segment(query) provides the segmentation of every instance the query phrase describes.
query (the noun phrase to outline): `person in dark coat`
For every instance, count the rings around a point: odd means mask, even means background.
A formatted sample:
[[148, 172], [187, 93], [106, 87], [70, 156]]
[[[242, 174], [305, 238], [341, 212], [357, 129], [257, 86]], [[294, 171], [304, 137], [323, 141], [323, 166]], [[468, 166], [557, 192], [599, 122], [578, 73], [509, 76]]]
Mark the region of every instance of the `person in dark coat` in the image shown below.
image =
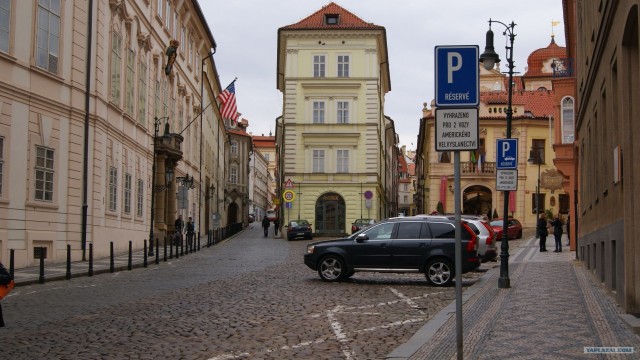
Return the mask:
[[556, 216], [554, 220], [551, 223], [554, 229], [555, 244], [556, 250], [555, 248], [554, 252], [562, 252], [562, 246], [561, 239], [563, 232], [563, 223], [559, 216]]
[[267, 237], [268, 235], [268, 230], [270, 226], [270, 222], [267, 217], [268, 216], [264, 216], [263, 220], [262, 221], [262, 226], [264, 230], [264, 236]]
[[[13, 279], [10, 274], [8, 270], [4, 267], [2, 263], [0, 263], [0, 286], [6, 286], [10, 284], [10, 283]], [[0, 327], [5, 327], [4, 318], [3, 320], [2, 306], [0, 302]]]
[[538, 220], [537, 227], [536, 225], [538, 235], [540, 239], [539, 241], [540, 251], [541, 252], [545, 252], [547, 251], [546, 246], [546, 238], [548, 234], [548, 232], [547, 228], [548, 224], [547, 219], [545, 214], [541, 214], [541, 215]]
[[275, 219], [274, 222], [274, 235], [277, 236], [278, 234], [280, 223], [278, 219]]

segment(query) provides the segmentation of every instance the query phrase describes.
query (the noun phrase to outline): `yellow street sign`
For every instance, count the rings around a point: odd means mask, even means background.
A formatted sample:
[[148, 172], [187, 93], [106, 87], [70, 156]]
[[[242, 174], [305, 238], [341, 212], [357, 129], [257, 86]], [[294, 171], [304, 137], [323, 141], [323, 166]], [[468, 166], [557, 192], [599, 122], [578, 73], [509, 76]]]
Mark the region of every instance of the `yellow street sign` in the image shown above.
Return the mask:
[[293, 190], [285, 190], [282, 195], [285, 202], [293, 202], [295, 199], [295, 194]]

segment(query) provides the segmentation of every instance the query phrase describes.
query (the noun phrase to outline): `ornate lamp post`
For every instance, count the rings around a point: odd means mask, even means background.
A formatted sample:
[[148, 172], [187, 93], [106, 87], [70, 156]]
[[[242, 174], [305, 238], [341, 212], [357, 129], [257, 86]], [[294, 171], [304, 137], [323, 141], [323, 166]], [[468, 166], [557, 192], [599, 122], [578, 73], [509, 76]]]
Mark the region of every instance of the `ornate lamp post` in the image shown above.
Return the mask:
[[[534, 147], [532, 146], [529, 157], [528, 162], [532, 164], [536, 164], [537, 162], [538, 168], [538, 173], [536, 191], [536, 228], [539, 220], [540, 206], [540, 180], [541, 176], [540, 172], [541, 168], [541, 162], [542, 160], [540, 151], [542, 147], [538, 146]], [[540, 236], [539, 235], [536, 230], [536, 237]]]
[[[168, 117], [163, 117], [161, 118], [155, 117], [154, 120], [153, 155], [152, 168], [152, 183], [151, 206], [151, 213], [149, 237], [149, 245], [148, 256], [154, 256], [154, 230], [155, 208], [155, 194], [165, 190], [169, 185], [173, 178], [173, 170], [171, 167], [167, 168], [165, 175], [166, 177], [166, 185], [160, 186], [156, 186], [156, 144], [158, 136], [159, 127], [162, 120], [167, 119], [168, 121]], [[168, 127], [166, 131], [168, 134]]]
[[[495, 23], [502, 24], [505, 28], [503, 35], [508, 36], [509, 44], [505, 46], [506, 52], [508, 72], [508, 101], [506, 113], [506, 138], [511, 138], [512, 106], [513, 80], [514, 69], [513, 56], [513, 46], [515, 35], [513, 31], [516, 24], [513, 22], [508, 25], [504, 23], [489, 19], [489, 29], [486, 34], [486, 44], [484, 53], [480, 57], [480, 61], [487, 70], [493, 69], [494, 65], [500, 62], [498, 54], [494, 52], [493, 39], [493, 32], [490, 24]], [[508, 270], [509, 247], [507, 234], [508, 222], [509, 191], [504, 191], [503, 224], [503, 230], [501, 246], [500, 262], [500, 276], [498, 284], [498, 288], [510, 288], [510, 282]]]

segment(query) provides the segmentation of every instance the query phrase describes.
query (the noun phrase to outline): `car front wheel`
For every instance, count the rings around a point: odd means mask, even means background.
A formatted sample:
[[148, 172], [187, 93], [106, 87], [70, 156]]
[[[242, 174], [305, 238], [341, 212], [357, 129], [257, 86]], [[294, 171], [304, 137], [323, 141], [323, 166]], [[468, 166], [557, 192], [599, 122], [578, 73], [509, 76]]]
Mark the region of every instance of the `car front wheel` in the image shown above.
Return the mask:
[[321, 279], [325, 281], [332, 282], [339, 281], [346, 277], [347, 271], [345, 264], [342, 258], [336, 255], [328, 255], [321, 259], [318, 268], [318, 273]]
[[425, 275], [429, 283], [436, 286], [447, 286], [451, 284], [453, 279], [454, 273], [452, 264], [448, 260], [442, 259], [435, 259], [428, 262], [425, 271]]

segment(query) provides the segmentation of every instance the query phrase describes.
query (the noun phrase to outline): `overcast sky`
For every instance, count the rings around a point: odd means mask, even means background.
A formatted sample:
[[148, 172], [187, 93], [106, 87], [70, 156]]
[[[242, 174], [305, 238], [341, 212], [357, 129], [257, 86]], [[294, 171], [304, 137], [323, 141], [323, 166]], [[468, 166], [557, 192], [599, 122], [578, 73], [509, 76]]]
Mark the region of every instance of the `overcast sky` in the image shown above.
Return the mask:
[[[423, 102], [431, 103], [434, 98], [434, 47], [441, 45], [477, 45], [483, 53], [489, 18], [508, 24], [515, 22], [514, 60], [516, 72], [523, 74], [527, 65], [526, 60], [531, 52], [549, 45], [553, 31], [558, 46], [565, 46], [562, 0], [508, 0], [497, 2], [470, 0], [406, 0], [400, 1], [378, 0], [340, 0], [334, 2], [364, 20], [386, 28], [391, 82], [391, 90], [385, 97], [385, 114], [394, 120], [401, 146], [406, 145], [408, 149], [415, 149]], [[275, 129], [275, 118], [282, 114], [282, 94], [276, 89], [277, 29], [298, 22], [331, 2], [324, 0], [198, 0], [217, 44], [217, 51], [214, 57], [223, 88], [237, 76], [236, 89], [238, 110], [249, 123], [248, 131], [256, 135], [267, 135]], [[502, 60], [501, 69], [506, 70], [504, 25], [493, 24], [495, 49]], [[560, 21], [559, 25], [552, 28], [552, 21]]]

